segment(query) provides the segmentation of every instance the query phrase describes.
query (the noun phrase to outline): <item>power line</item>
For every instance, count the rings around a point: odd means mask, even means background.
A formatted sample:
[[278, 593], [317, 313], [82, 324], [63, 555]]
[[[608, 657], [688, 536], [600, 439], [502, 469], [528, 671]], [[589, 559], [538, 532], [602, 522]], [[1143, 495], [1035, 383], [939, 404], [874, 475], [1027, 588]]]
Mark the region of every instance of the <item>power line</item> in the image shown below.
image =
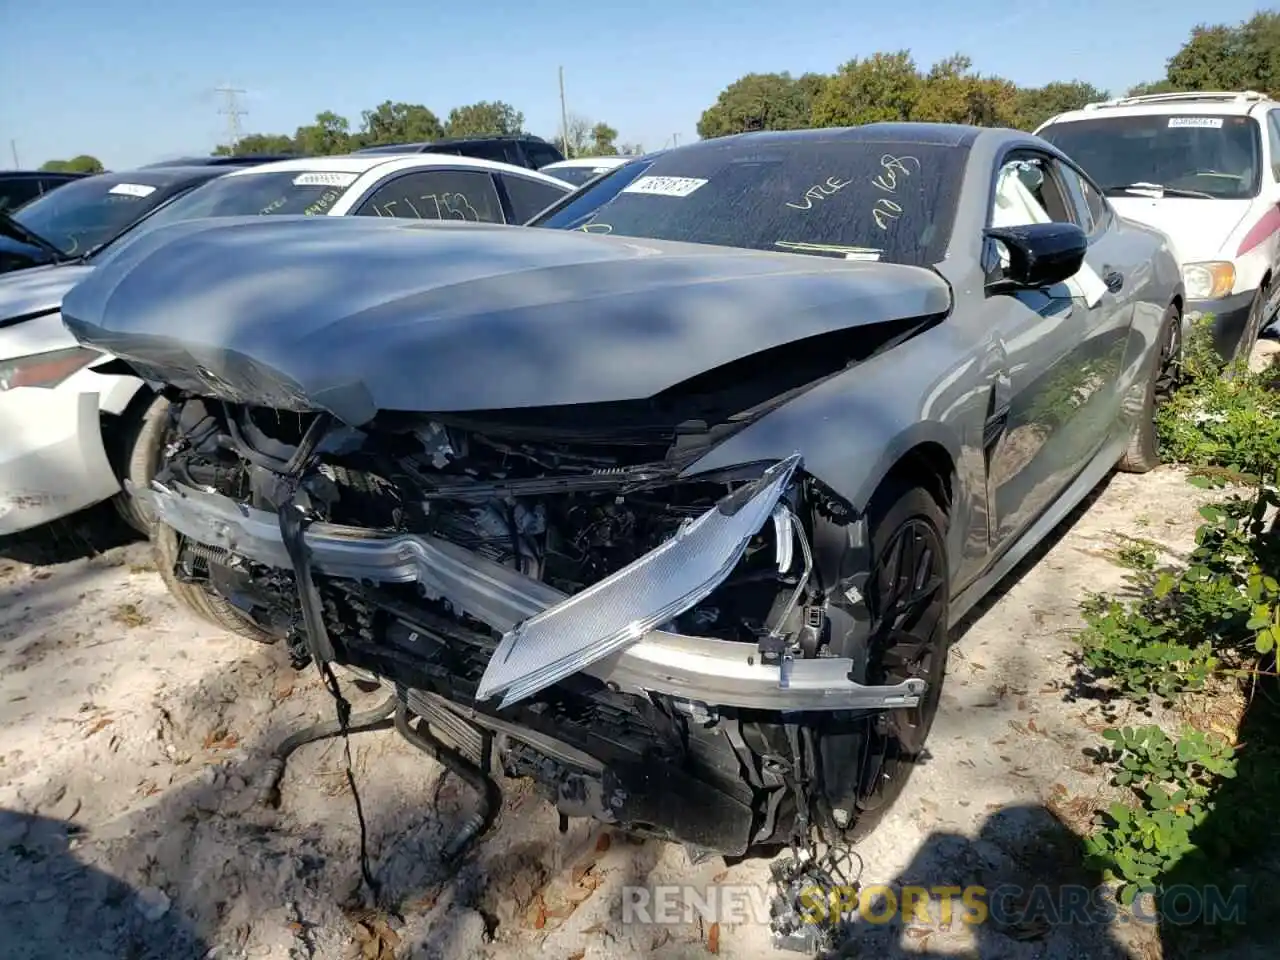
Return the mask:
[[247, 115], [248, 111], [240, 107], [238, 97], [245, 94], [245, 90], [224, 85], [216, 88], [215, 92], [223, 95], [224, 103], [218, 112], [227, 117], [227, 123], [228, 147], [234, 148], [242, 136], [240, 117]]

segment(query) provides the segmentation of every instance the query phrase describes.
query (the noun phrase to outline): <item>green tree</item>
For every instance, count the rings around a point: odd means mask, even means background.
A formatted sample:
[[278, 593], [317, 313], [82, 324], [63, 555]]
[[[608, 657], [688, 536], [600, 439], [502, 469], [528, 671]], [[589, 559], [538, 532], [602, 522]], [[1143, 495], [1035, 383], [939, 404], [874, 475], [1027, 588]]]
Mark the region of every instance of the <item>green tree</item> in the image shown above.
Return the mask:
[[796, 79], [785, 73], [747, 74], [731, 84], [718, 95], [717, 102], [703, 112], [697, 124], [697, 133], [704, 139], [757, 130], [803, 129], [812, 125], [814, 97], [825, 85], [825, 78], [810, 73]]
[[67, 160], [50, 160], [41, 165], [40, 170], [48, 172], [67, 172], [96, 174], [104, 171], [103, 165], [97, 158], [90, 155], [79, 155]]
[[569, 113], [566, 119], [566, 127], [560, 131], [553, 140], [562, 150], [567, 158], [573, 158], [585, 154], [589, 137], [591, 122], [581, 115]]
[[1131, 97], [1173, 92], [1177, 92], [1180, 88], [1166, 79], [1140, 83], [1126, 90], [1126, 96]]
[[341, 154], [349, 151], [352, 146], [348, 120], [330, 111], [318, 113], [313, 124], [299, 127], [293, 138], [298, 151], [304, 154], [317, 156]]
[[234, 146], [220, 145], [213, 150], [215, 156], [247, 156], [259, 154], [294, 153], [296, 146], [292, 137], [282, 134], [263, 134], [255, 133], [242, 136]]
[[905, 119], [926, 122], [954, 123], [987, 126], [1012, 126], [1016, 121], [1017, 87], [1012, 83], [1000, 77], [984, 77], [972, 72], [972, 61], [964, 55], [956, 54], [935, 64], [920, 84], [918, 94]]
[[521, 133], [525, 116], [510, 104], [503, 101], [481, 101], [476, 103], [455, 108], [450, 111], [445, 126], [445, 131], [449, 137], [467, 137], [513, 135]]
[[908, 50], [903, 50], [891, 53], [876, 53], [864, 60], [853, 59], [844, 64], [822, 87], [812, 104], [812, 126], [849, 126], [884, 121], [901, 121], [910, 119], [922, 92], [924, 82]]
[[424, 105], [395, 102], [387, 100], [371, 110], [362, 111], [362, 129], [354, 138], [359, 146], [430, 141], [444, 137], [444, 129], [438, 117]]
[[1237, 90], [1250, 89], [1280, 95], [1280, 12], [1264, 11], [1235, 26], [1201, 24], [1194, 28], [1187, 43], [1168, 60], [1166, 70], [1168, 83], [1179, 90]]
[[591, 145], [593, 154], [598, 156], [617, 155], [619, 151], [615, 143], [619, 132], [604, 122], [598, 122], [591, 128]]
[[1033, 130], [1051, 117], [1063, 112], [1079, 109], [1088, 103], [1108, 100], [1109, 93], [1081, 80], [1074, 80], [1066, 82], [1056, 81], [1041, 87], [1018, 89], [1015, 100], [1016, 124], [1020, 129]]

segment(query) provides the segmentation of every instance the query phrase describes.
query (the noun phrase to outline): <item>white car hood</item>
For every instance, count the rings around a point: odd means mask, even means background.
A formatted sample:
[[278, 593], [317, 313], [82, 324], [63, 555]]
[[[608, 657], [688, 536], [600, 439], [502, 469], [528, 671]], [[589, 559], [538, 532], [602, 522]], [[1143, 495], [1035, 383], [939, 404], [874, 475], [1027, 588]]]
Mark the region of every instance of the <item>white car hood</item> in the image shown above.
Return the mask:
[[[58, 309], [66, 292], [87, 276], [95, 268], [85, 265], [55, 265], [28, 269], [0, 276], [0, 361], [59, 348], [75, 346], [76, 340], [63, 325]], [[37, 314], [34, 318], [12, 321]]]
[[59, 307], [64, 294], [95, 269], [88, 265], [51, 265], [20, 270], [0, 276], [0, 327], [13, 318]]
[[1155, 198], [1132, 195], [1108, 196], [1115, 210], [1123, 217], [1158, 229], [1168, 235], [1179, 263], [1234, 259], [1235, 249], [1222, 250], [1225, 244], [1247, 214], [1252, 204], [1252, 200], [1211, 200], [1173, 197]]

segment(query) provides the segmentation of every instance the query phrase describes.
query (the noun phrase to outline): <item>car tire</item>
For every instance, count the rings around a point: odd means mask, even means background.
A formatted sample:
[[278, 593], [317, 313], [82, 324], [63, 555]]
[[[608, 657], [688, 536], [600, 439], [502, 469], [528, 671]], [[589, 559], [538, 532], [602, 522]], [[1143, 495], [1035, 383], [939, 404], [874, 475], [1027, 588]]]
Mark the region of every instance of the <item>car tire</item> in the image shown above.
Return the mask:
[[232, 633], [262, 644], [276, 644], [280, 638], [261, 629], [229, 602], [198, 585], [179, 580], [175, 572], [179, 551], [179, 534], [170, 526], [160, 523], [151, 526], [151, 541], [157, 568], [169, 592], [180, 605], [205, 620]]
[[1142, 407], [1132, 427], [1128, 444], [1118, 464], [1120, 471], [1131, 473], [1146, 473], [1161, 465], [1156, 416], [1161, 405], [1178, 385], [1178, 371], [1181, 360], [1181, 313], [1176, 305], [1171, 305], [1165, 312], [1158, 335], [1158, 353], [1145, 389]]
[[1238, 365], [1246, 368], [1262, 331], [1263, 313], [1270, 294], [1269, 288], [1271, 280], [1267, 280], [1259, 287], [1251, 304], [1246, 323], [1226, 370], [1225, 375], [1230, 379]]
[[[169, 411], [169, 400], [157, 396], [142, 410], [141, 414], [124, 426], [120, 439], [120, 479], [129, 481], [138, 486], [149, 486], [159, 467]], [[114, 497], [113, 504], [122, 519], [141, 534], [149, 537], [152, 525], [127, 490], [123, 490]]]
[[[844, 826], [826, 828], [827, 840], [854, 843], [873, 832], [896, 802], [914, 769], [924, 755], [924, 746], [937, 713], [945, 676], [949, 637], [949, 570], [945, 547], [946, 515], [935, 497], [924, 488], [893, 485], [876, 495], [868, 511], [873, 577], [867, 581], [867, 603], [875, 626], [865, 657], [855, 656], [855, 679], [862, 683], [888, 683], [919, 675], [928, 683], [921, 704], [909, 710], [890, 710], [869, 718], [856, 755], [847, 762], [861, 764], [857, 799]], [[927, 546], [932, 565], [929, 577], [938, 583], [915, 623], [915, 631], [890, 631], [883, 623], [887, 598], [883, 579], [876, 576], [882, 564], [895, 564], [894, 552], [909, 541], [916, 546]], [[907, 579], [914, 581], [921, 567]], [[920, 659], [909, 659], [916, 652]]]

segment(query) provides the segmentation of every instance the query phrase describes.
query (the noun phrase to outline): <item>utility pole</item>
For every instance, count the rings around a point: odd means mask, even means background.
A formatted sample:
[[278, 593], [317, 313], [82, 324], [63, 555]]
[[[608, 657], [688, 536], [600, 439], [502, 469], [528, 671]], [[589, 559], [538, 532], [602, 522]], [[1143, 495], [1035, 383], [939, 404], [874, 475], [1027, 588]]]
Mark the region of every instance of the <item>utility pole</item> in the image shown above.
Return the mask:
[[16, 144], [16, 140], [11, 139], [10, 143], [14, 166], [15, 169], [20, 169], [21, 167], [19, 160]]
[[672, 138], [673, 143], [673, 147], [678, 146], [679, 142], [679, 133], [673, 133]]
[[216, 88], [215, 92], [224, 95], [224, 105], [218, 112], [227, 117], [228, 148], [234, 149], [241, 137], [240, 117], [246, 115], [248, 111], [240, 108], [238, 97], [244, 94], [245, 90], [224, 85]]
[[562, 150], [567, 159], [570, 155], [568, 136], [567, 113], [564, 84], [564, 71], [563, 66], [559, 66], [559, 79], [560, 99], [562, 118]]

